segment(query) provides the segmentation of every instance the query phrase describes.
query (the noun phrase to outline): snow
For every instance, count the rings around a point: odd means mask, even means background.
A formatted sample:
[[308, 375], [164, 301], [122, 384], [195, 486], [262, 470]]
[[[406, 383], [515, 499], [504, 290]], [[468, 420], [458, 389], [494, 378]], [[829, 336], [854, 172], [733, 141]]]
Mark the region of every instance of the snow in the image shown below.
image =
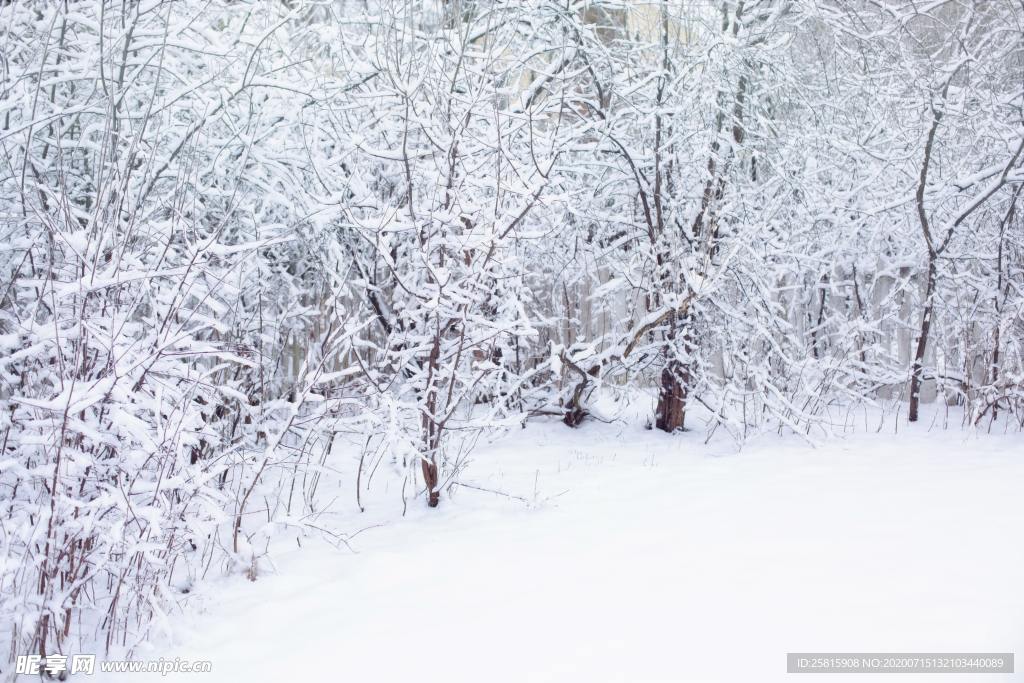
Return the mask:
[[[205, 615], [175, 618], [176, 639], [136, 656], [211, 660], [216, 683], [279, 681], [611, 682], [786, 681], [786, 652], [1024, 652], [1024, 547], [1019, 534], [1024, 525], [1024, 449], [1018, 436], [931, 429], [925, 423], [852, 436], [815, 448], [794, 437], [762, 436], [739, 452], [724, 440], [705, 445], [700, 431], [670, 436], [632, 425], [589, 422], [575, 432], [552, 420], [516, 430], [477, 451], [461, 487], [435, 511], [414, 500], [403, 519], [381, 500], [336, 522], [351, 533], [351, 551], [304, 539], [303, 549], [274, 552], [274, 567], [252, 583], [236, 577], [207, 590]], [[863, 681], [969, 680], [966, 676], [906, 675], [860, 677]], [[109, 681], [197, 679], [194, 674], [136, 676], [110, 673]], [[795, 681], [836, 680], [802, 673]], [[985, 675], [983, 681], [1012, 680], [1010, 675]]]

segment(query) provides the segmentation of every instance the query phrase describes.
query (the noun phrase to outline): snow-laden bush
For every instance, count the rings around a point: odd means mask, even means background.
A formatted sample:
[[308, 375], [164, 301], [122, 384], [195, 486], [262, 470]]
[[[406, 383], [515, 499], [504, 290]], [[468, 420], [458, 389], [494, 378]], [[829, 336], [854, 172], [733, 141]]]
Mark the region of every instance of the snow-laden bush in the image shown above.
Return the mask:
[[4, 594], [2, 626], [13, 652], [66, 653], [74, 640], [127, 648], [146, 635], [151, 620], [212, 566], [255, 571], [255, 541], [264, 522], [302, 511], [277, 509], [274, 497], [283, 462], [291, 473], [307, 454], [297, 416], [308, 417], [312, 382], [326, 362], [304, 350], [310, 333], [331, 353], [348, 332], [314, 330], [327, 306], [337, 321], [347, 317], [312, 256], [296, 188], [305, 183], [304, 166], [295, 163], [293, 120], [305, 102], [276, 82], [287, 63], [272, 38], [291, 17], [270, 7], [240, 12], [229, 3], [8, 3], [1, 8], [4, 46], [2, 208], [4, 245], [0, 262], [0, 405], [2, 520], [0, 527], [0, 593]]

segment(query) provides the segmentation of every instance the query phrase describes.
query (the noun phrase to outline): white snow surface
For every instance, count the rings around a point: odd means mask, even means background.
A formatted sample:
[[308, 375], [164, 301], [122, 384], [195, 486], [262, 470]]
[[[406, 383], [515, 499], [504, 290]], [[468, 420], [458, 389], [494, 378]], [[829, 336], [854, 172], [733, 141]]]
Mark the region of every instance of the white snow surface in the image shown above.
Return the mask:
[[[404, 519], [395, 489], [334, 521], [351, 534], [350, 550], [307, 538], [299, 551], [294, 540], [273, 552], [273, 566], [252, 583], [236, 576], [204, 588], [203, 613], [172, 616], [175, 636], [136, 656], [212, 660], [212, 675], [95, 675], [92, 680], [200, 680], [246, 683], [298, 681], [423, 682], [685, 682], [836, 681], [843, 675], [786, 674], [786, 652], [1015, 652], [1024, 656], [1024, 441], [1019, 434], [993, 435], [907, 424], [859, 433], [815, 448], [794, 437], [762, 436], [740, 451], [723, 440], [706, 445], [700, 431], [671, 436], [630, 425], [589, 422], [576, 431], [553, 422], [528, 425], [478, 449], [463, 481], [524, 499], [460, 487], [435, 511], [413, 500]], [[976, 675], [854, 675], [856, 681], [972, 681]], [[984, 682], [1022, 679], [1015, 675], [981, 675]]]

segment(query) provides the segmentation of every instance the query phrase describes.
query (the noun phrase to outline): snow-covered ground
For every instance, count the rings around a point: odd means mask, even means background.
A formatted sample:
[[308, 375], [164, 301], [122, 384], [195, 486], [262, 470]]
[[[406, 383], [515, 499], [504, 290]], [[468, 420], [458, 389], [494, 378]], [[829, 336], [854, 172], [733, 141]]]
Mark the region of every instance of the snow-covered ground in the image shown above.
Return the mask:
[[[478, 450], [465, 482], [520, 498], [461, 487], [434, 512], [415, 501], [406, 514], [352, 537], [350, 551], [308, 541], [302, 550], [277, 551], [273, 570], [252, 583], [238, 578], [217, 584], [202, 616], [176, 618], [177, 637], [137, 656], [212, 660], [212, 675], [180, 674], [181, 679], [247, 683], [297, 681], [587, 682], [812, 681], [843, 677], [786, 674], [786, 652], [1024, 652], [1024, 441], [1019, 434], [987, 435], [916, 427], [855, 435], [814, 448], [793, 437], [762, 437], [739, 452], [724, 440], [705, 445], [700, 431], [671, 437], [630, 425], [588, 423], [576, 432], [554, 423], [530, 425]], [[856, 676], [863, 681], [971, 681], [977, 675]], [[365, 514], [341, 520], [350, 532], [377, 521], [372, 504]], [[1014, 676], [984, 675], [982, 681], [1021, 680]], [[124, 682], [134, 678], [119, 673], [105, 680]]]

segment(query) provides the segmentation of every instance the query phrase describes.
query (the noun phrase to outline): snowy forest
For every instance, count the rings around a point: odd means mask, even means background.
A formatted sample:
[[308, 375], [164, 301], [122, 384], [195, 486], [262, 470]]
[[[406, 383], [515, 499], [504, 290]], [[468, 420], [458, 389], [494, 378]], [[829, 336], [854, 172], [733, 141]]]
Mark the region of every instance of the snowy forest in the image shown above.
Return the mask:
[[1024, 2], [1009, 0], [8, 0], [0, 3], [0, 633], [6, 656], [133, 648], [198, 582], [219, 576], [262, 577], [267, 544], [281, 531], [322, 535], [321, 514], [343, 504], [353, 530], [370, 490], [426, 518], [444, 513], [490, 439], [544, 422], [569, 444], [628, 404], [653, 437], [742, 444], [766, 434], [817, 443], [835, 440], [873, 414], [907, 429], [922, 423], [949, 433], [1018, 434], [1024, 423]]

